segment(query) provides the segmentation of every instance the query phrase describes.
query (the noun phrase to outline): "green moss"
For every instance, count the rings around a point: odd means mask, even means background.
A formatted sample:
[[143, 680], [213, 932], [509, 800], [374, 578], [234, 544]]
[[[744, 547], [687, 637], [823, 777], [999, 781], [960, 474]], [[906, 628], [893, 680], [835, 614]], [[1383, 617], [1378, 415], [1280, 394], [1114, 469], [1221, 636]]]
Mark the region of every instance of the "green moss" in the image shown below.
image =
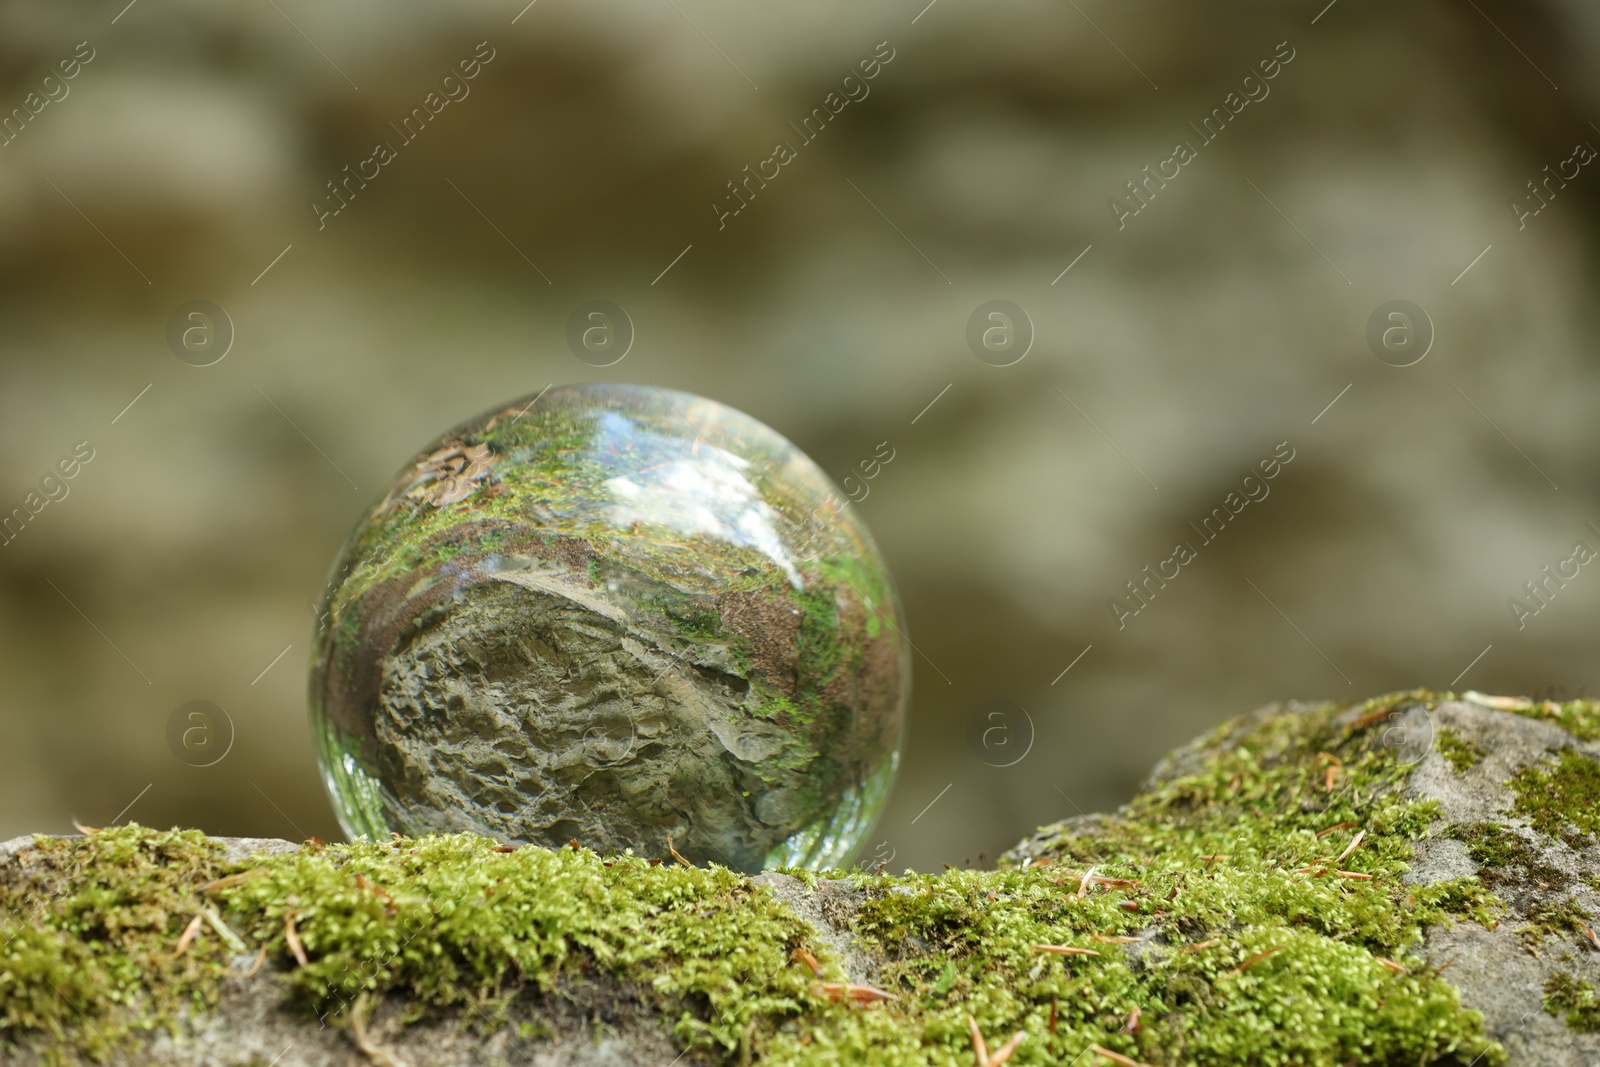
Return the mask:
[[877, 637], [880, 632], [880, 613], [893, 614], [893, 600], [888, 577], [882, 568], [871, 561], [857, 556], [827, 556], [818, 561], [821, 572], [828, 581], [848, 586], [858, 594], [866, 611], [866, 630], [869, 637]]
[[764, 685], [754, 686], [761, 695], [760, 703], [754, 714], [761, 718], [786, 724], [794, 722], [799, 714], [799, 710], [791, 698]]
[[[806, 691], [793, 697], [782, 693], [761, 681], [752, 682], [752, 687], [759, 697], [759, 706], [753, 714], [794, 729], [798, 735], [814, 737], [823, 742], [843, 728], [842, 718], [849, 709], [830, 704], [814, 691]], [[823, 734], [817, 735], [819, 723], [824, 727]], [[830, 715], [839, 721], [822, 721]]]
[[[197, 831], [156, 833], [128, 826], [75, 841], [44, 838], [24, 858], [0, 870], [0, 1034], [43, 1034], [72, 1045], [97, 1061], [106, 1059], [138, 1029], [151, 1029], [187, 1002], [199, 1008], [214, 1003], [228, 954], [215, 932], [207, 930], [180, 959], [169, 959], [185, 927], [205, 904], [195, 889], [221, 873], [220, 850]], [[138, 1025], [121, 1008], [140, 1007]]]
[[1480, 865], [1479, 878], [1486, 885], [1507, 882], [1525, 883], [1530, 881], [1548, 888], [1564, 890], [1570, 879], [1559, 869], [1540, 861], [1534, 848], [1516, 832], [1493, 823], [1475, 823], [1454, 827], [1451, 835], [1469, 845], [1469, 856]]
[[1552, 837], [1561, 836], [1569, 825], [1584, 834], [1593, 834], [1600, 829], [1600, 763], [1569, 748], [1561, 750], [1554, 764], [1527, 767], [1516, 773], [1508, 783], [1515, 796], [1514, 811], [1528, 819], [1539, 832]]
[[1561, 901], [1538, 904], [1528, 911], [1530, 922], [1517, 929], [1518, 937], [1526, 948], [1536, 953], [1539, 947], [1547, 938], [1564, 934], [1581, 933], [1583, 924], [1592, 917], [1573, 898]]
[[496, 854], [487, 840], [464, 835], [306, 852], [266, 866], [266, 874], [221, 892], [250, 938], [284, 952], [283, 914], [292, 909], [310, 963], [290, 971], [287, 981], [304, 1002], [339, 1018], [359, 993], [403, 989], [423, 1006], [498, 1007], [524, 987], [550, 990], [565, 969], [587, 964], [653, 991], [681, 1041], [690, 1047], [737, 1049], [756, 1021], [799, 1011], [807, 998], [802, 974], [788, 966], [786, 947], [800, 942], [808, 931], [782, 906], [742, 877], [722, 869], [659, 868], [626, 856], [607, 862], [588, 850], [527, 848]]
[[794, 599], [802, 614], [798, 638], [798, 672], [803, 676], [820, 680], [825, 682], [839, 666], [844, 653], [839, 638], [839, 626], [835, 586], [828, 584], [805, 588], [794, 593]]
[[[1485, 1051], [1484, 1063], [1503, 1055], [1481, 1037], [1481, 1020], [1461, 1008], [1454, 990], [1405, 953], [1416, 945], [1423, 926], [1457, 917], [1492, 923], [1499, 903], [1473, 878], [1419, 888], [1400, 881], [1413, 839], [1425, 835], [1438, 807], [1393, 795], [1404, 771], [1380, 742], [1378, 713], [1405, 700], [1391, 696], [1354, 709], [1327, 706], [1296, 716], [1236, 720], [1204, 740], [1216, 753], [1200, 770], [1165, 780], [1091, 833], [1051, 841], [1049, 850], [1071, 863], [1061, 887], [1076, 889], [1076, 875], [1092, 863], [1100, 874], [1139, 880], [1127, 889], [1041, 902], [1041, 927], [1025, 936], [1095, 948], [1103, 955], [1066, 966], [1051, 963], [1036, 981], [1058, 973], [1048, 992], [1077, 1005], [1067, 1017], [1078, 1036], [1064, 1047], [1076, 1050], [1088, 1038], [1144, 1062], [1261, 1063], [1429, 1062], [1453, 1052], [1467, 1061]], [[963, 974], [993, 971], [986, 925], [1016, 926], [1015, 909], [970, 899], [915, 920], [903, 903], [889, 902], [879, 928], [884, 936], [902, 929], [951, 952]], [[1125, 1014], [1131, 1002], [1142, 1007], [1140, 1031], [1113, 1036], [1106, 1021], [1115, 1003]], [[1147, 937], [1136, 965], [1123, 947], [1090, 941], [1095, 934]], [[1335, 867], [1357, 830], [1366, 832], [1359, 847]], [[1340, 761], [1331, 791], [1324, 753]], [[1261, 952], [1282, 947], [1239, 973], [1229, 973]], [[1378, 958], [1400, 959], [1404, 974], [1394, 974]], [[1214, 941], [1204, 952], [1182, 952], [1183, 946]], [[1370, 879], [1340, 877], [1336, 869], [1370, 875]], [[1348, 1004], [1350, 1013], [1328, 1011], [1331, 1003]]]
[[1465, 773], [1482, 761], [1488, 754], [1487, 749], [1476, 743], [1464, 739], [1448, 728], [1440, 728], [1436, 735], [1435, 742], [1442, 756], [1450, 763], [1457, 773]]
[[[346, 566], [328, 604], [335, 624], [368, 590], [390, 579], [430, 573], [454, 559], [513, 549], [531, 525], [589, 543], [610, 564], [628, 568], [650, 580], [700, 593], [726, 588], [759, 588], [785, 579], [782, 569], [760, 550], [716, 537], [671, 534], [663, 540], [633, 537], [616, 527], [594, 503], [610, 497], [603, 484], [614, 475], [602, 417], [591, 411], [545, 406], [535, 418], [506, 420], [474, 429], [448, 442], [490, 447], [496, 491], [488, 492], [489, 481], [464, 500], [444, 507], [401, 497], [371, 510], [342, 556]], [[645, 433], [676, 441], [681, 434], [680, 415], [633, 411], [628, 417]], [[586, 572], [591, 585], [599, 582], [599, 568], [591, 561]], [[851, 543], [850, 533], [834, 530], [839, 546]], [[763, 451], [759, 442], [744, 442], [757, 460]], [[637, 448], [660, 447], [641, 438]]]
[[685, 637], [701, 640], [717, 639], [722, 633], [721, 617], [715, 610], [691, 607], [676, 612], [670, 609], [665, 610], [667, 615], [676, 630]]
[[1548, 1013], [1562, 1017], [1569, 1029], [1577, 1032], [1588, 1033], [1600, 1032], [1600, 999], [1591, 983], [1563, 972], [1558, 972], [1550, 976], [1545, 986], [1544, 1008]]
[[1506, 868], [1519, 864], [1524, 866], [1533, 861], [1535, 854], [1529, 846], [1513, 833], [1496, 824], [1488, 823], [1474, 823], [1455, 828], [1453, 836], [1469, 845], [1470, 857], [1480, 865], [1497, 868]]
[[[406, 992], [421, 1013], [434, 1008], [469, 1004], [479, 1015], [495, 1017], [522, 988], [550, 989], [573, 968], [595, 968], [643, 988], [666, 1013], [676, 1037], [686, 1046], [730, 1052], [811, 1004], [807, 972], [789, 965], [788, 951], [812, 933], [788, 909], [741, 876], [722, 869], [659, 868], [628, 856], [606, 861], [585, 849], [493, 851], [493, 842], [468, 835], [304, 850], [246, 865], [257, 873], [205, 895], [199, 888], [225, 873], [216, 850], [198, 832], [157, 834], [135, 825], [103, 831], [77, 841], [41, 840], [41, 857], [58, 889], [7, 871], [0, 954], [0, 1030], [12, 1037], [39, 1033], [69, 1042], [94, 1059], [104, 1059], [131, 1035], [128, 1018], [162, 1019], [180, 1001], [214, 1004], [230, 951], [206, 928], [179, 961], [168, 960], [190, 918], [213, 900], [228, 927], [281, 962], [288, 960], [285, 915], [291, 912], [309, 963], [287, 969], [282, 979], [305, 1006], [338, 1022], [361, 993]], [[46, 892], [42, 915], [27, 911]]]
[[[865, 659], [862, 636], [868, 641], [890, 637], [884, 627], [891, 626], [895, 608], [888, 576], [878, 564], [855, 556], [834, 555], [807, 562], [805, 588], [793, 591], [794, 605], [802, 614], [797, 648], [801, 674], [817, 680], [816, 688], [822, 691], [836, 674], [862, 669]], [[842, 605], [855, 605], [848, 613], [841, 614]]]
[[[1505, 1061], [1455, 990], [1415, 953], [1425, 924], [1492, 919], [1497, 902], [1475, 878], [1422, 887], [1402, 881], [1414, 839], [1425, 835], [1439, 808], [1395, 795], [1405, 773], [1371, 727], [1345, 725], [1364, 710], [1326, 706], [1295, 716], [1239, 720], [1216, 731], [1209, 759], [1159, 784], [1086, 836], [1044, 835], [1024, 866], [896, 876], [850, 873], [865, 900], [853, 923], [857, 940], [881, 964], [874, 982], [899, 999], [863, 1010], [815, 994], [810, 972], [789, 960], [797, 946], [817, 954], [830, 981], [843, 978], [836, 958], [788, 908], [743, 877], [717, 868], [651, 867], [640, 860], [571, 849], [495, 852], [490, 841], [464, 836], [327, 847], [242, 864], [261, 873], [203, 895], [198, 887], [228, 870], [200, 837], [126, 827], [46, 846], [63, 887], [40, 899], [4, 864], [0, 943], [10, 942], [0, 998], [10, 1035], [50, 1033], [95, 1052], [95, 1032], [119, 1041], [116, 1021], [157, 1005], [214, 999], [229, 953], [208, 926], [181, 961], [159, 961], [206, 899], [253, 950], [261, 945], [298, 1001], [338, 1022], [361, 993], [395, 992], [411, 1000], [415, 1016], [470, 1005], [476, 1018], [495, 1020], [522, 990], [555, 990], [579, 971], [637, 988], [663, 1013], [679, 1043], [721, 1059], [783, 1064], [970, 1064], [969, 1014], [996, 1045], [1018, 1029], [1028, 1033], [1012, 1064], [1072, 1063], [1092, 1042], [1144, 1062], [1212, 1067]], [[286, 950], [285, 915], [291, 912], [309, 962], [296, 967]], [[1099, 956], [1040, 955], [1039, 944], [1090, 947]], [[92, 1032], [50, 987], [61, 988], [94, 1022]], [[48, 900], [42, 922], [22, 914], [26, 901]], [[1507, 842], [1483, 840], [1498, 860], [1514, 856]], [[1330, 791], [1325, 754], [1341, 761]], [[1142, 1025], [1130, 1034], [1123, 1025], [1136, 1006]]]

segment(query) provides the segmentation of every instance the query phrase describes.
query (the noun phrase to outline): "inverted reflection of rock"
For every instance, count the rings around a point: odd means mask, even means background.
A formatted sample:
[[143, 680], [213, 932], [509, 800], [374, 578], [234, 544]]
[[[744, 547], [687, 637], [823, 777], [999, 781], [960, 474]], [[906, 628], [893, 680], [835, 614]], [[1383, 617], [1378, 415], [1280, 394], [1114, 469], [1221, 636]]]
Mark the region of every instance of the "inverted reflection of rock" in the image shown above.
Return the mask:
[[833, 487], [810, 461], [761, 424], [711, 402], [631, 387], [592, 386], [552, 391], [525, 419], [516, 405], [467, 424], [444, 438], [404, 471], [350, 541], [318, 652], [312, 690], [328, 785], [350, 834], [470, 830], [499, 838], [665, 856], [669, 837], [686, 857], [751, 870], [776, 863], [835, 864], [846, 860], [877, 814], [896, 766], [908, 668], [891, 585], [864, 528], [851, 512], [822, 509]]

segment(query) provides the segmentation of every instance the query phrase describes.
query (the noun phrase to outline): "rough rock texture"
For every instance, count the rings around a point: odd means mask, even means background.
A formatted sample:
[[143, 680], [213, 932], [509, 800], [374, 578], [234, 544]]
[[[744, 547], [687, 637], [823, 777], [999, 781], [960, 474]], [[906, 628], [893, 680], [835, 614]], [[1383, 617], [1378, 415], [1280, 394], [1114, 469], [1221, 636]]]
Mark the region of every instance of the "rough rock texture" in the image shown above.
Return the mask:
[[[525, 590], [510, 581], [464, 592], [448, 614], [438, 612], [385, 667], [382, 701], [373, 726], [386, 758], [387, 780], [419, 832], [488, 832], [501, 839], [557, 845], [575, 837], [607, 853], [641, 841], [676, 840], [685, 855], [737, 867], [760, 867], [764, 855], [786, 835], [780, 833], [741, 854], [718, 856], [716, 844], [748, 838], [749, 826], [731, 824], [729, 804], [715, 800], [749, 787], [733, 773], [731, 759], [759, 762], [782, 748], [786, 736], [778, 727], [738, 713], [740, 677], [703, 670], [725, 684], [701, 684], [693, 666], [681, 673], [650, 637], [631, 631], [624, 612], [591, 595], [583, 605], [572, 602], [574, 584], [550, 581], [551, 590]], [[769, 730], [769, 738], [749, 733], [719, 741], [707, 726], [731, 722]]]
[[[336, 902], [300, 899], [350, 883], [356, 913], [381, 921], [406, 905], [407, 884], [395, 872], [425, 844], [402, 841], [363, 852], [221, 838], [199, 879], [225, 875], [232, 888], [209, 898], [272, 961], [246, 978], [249, 954], [212, 957], [226, 967], [210, 1009], [183, 1009], [140, 1043], [135, 1062], [191, 1065], [855, 1063], [881, 1048], [881, 1063], [971, 1063], [964, 1020], [981, 1019], [992, 1046], [1024, 1033], [1011, 1063], [1124, 1062], [1073, 1057], [1105, 1046], [1137, 1063], [1196, 1064], [1591, 1064], [1600, 1062], [1600, 716], [1592, 701], [1566, 704], [1411, 693], [1357, 706], [1277, 705], [1233, 721], [1161, 761], [1137, 798], [1117, 813], [1080, 817], [1043, 829], [1002, 861], [1002, 870], [901, 877], [857, 872], [823, 879], [775, 872], [747, 877], [525, 848], [504, 858], [539, 864], [553, 900], [572, 891], [555, 877], [614, 878], [615, 913], [620, 926], [647, 918], [616, 944], [671, 942], [662, 962], [619, 971], [603, 942], [557, 933], [557, 964], [537, 974], [527, 963], [504, 1000], [423, 1011], [427, 971], [366, 986], [375, 998], [323, 998], [321, 1017], [294, 981], [335, 955], [338, 938], [313, 917], [338, 913]], [[49, 838], [0, 844], [0, 904], [15, 908], [17, 886], [45, 885], [33, 849], [67, 872], [63, 888], [21, 899], [43, 916], [89, 875], [72, 865], [83, 853]], [[0, 948], [0, 1060], [22, 1064], [69, 1060], [84, 1047], [72, 1026], [53, 1042], [6, 1021], [26, 1006], [19, 957]], [[739, 947], [738, 938], [772, 941], [724, 994], [683, 977]], [[866, 1009], [837, 1004], [803, 967], [805, 951], [821, 958], [827, 981], [883, 988], [898, 998]], [[297, 914], [310, 969], [273, 934]], [[461, 838], [460, 853], [492, 876], [496, 851]], [[1249, 818], [1282, 825], [1282, 840], [1247, 839]], [[1237, 852], [1215, 850], [1238, 805]], [[153, 925], [159, 941], [176, 938], [189, 914]], [[1078, 955], [1040, 955], [1033, 943], [1066, 944]], [[293, 892], [285, 903], [266, 887], [275, 877]], [[1225, 907], [1207, 893], [1229, 885], [1236, 896]], [[290, 880], [289, 867], [320, 871], [317, 880]], [[491, 899], [507, 876], [484, 878]]]
[[[398, 1025], [404, 1006], [395, 996], [373, 1011], [366, 1036], [377, 1053], [407, 1067], [459, 1064], [521, 1064], [533, 1067], [625, 1067], [699, 1063], [701, 1058], [681, 1054], [658, 1015], [608, 984], [573, 985], [552, 996], [525, 999], [507, 1015], [508, 1026], [481, 1034], [453, 1019]], [[349, 1032], [293, 1005], [269, 971], [228, 981], [217, 1009], [190, 1017], [179, 1036], [159, 1031], [133, 1062], [188, 1067], [235, 1065], [249, 1067], [347, 1067], [364, 1061]], [[45, 1049], [9, 1053], [3, 1062], [27, 1065], [49, 1063]], [[518, 1035], [518, 1025], [534, 1030], [527, 1036]]]
[[1470, 844], [1453, 837], [1438, 837], [1419, 844], [1409, 880], [1421, 885], [1477, 873], [1506, 904], [1506, 912], [1493, 930], [1469, 922], [1433, 928], [1427, 934], [1426, 955], [1435, 966], [1449, 966], [1450, 979], [1461, 989], [1464, 1002], [1484, 1013], [1486, 1031], [1506, 1048], [1511, 1062], [1582, 1067], [1600, 1063], [1600, 1033], [1576, 1033], [1543, 1006], [1547, 984], [1563, 973], [1600, 986], [1600, 944], [1584, 931], [1576, 915], [1561, 928], [1535, 939], [1531, 930], [1572, 900], [1589, 916], [1600, 915], [1600, 850], [1591, 834], [1548, 836], [1515, 811], [1516, 796], [1506, 783], [1519, 773], [1548, 764], [1554, 754], [1564, 749], [1600, 759], [1600, 742], [1577, 740], [1563, 728], [1467, 702], [1449, 702], [1432, 709], [1434, 726], [1484, 750], [1484, 757], [1458, 770], [1437, 745], [1415, 766], [1406, 787], [1413, 796], [1438, 800], [1449, 827], [1499, 826], [1522, 846], [1517, 864], [1497, 865], [1475, 861]]

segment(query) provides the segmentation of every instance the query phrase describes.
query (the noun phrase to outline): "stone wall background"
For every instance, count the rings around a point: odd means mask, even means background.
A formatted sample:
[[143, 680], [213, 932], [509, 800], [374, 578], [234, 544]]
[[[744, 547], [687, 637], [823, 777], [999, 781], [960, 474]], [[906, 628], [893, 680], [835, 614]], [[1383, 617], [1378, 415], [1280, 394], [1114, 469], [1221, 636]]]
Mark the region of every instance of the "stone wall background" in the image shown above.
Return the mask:
[[[57, 459], [87, 439], [96, 457], [0, 556], [0, 837], [128, 818], [234, 835], [334, 837], [305, 725], [304, 676], [313, 609], [337, 546], [368, 500], [419, 444], [458, 420], [553, 381], [640, 380], [712, 395], [767, 421], [841, 479], [883, 439], [897, 451], [860, 506], [895, 570], [919, 651], [912, 736], [891, 809], [862, 857], [922, 869], [995, 855], [1040, 822], [1119, 803], [1158, 755], [1223, 717], [1272, 698], [1363, 695], [1414, 686], [1577, 695], [1595, 687], [1600, 574], [1586, 566], [1521, 630], [1506, 601], [1600, 526], [1594, 280], [1599, 178], [1588, 165], [1522, 230], [1509, 203], [1582, 140], [1600, 147], [1600, 17], [1576, 0], [1468, 5], [1080, 3], [809, 4], [758, 8], [718, 0], [208, 5], [201, 3], [0, 3], [0, 115], [87, 39], [95, 56], [0, 154], [0, 511], [18, 505]], [[480, 77], [323, 230], [308, 204], [485, 40], [495, 51]], [[725, 230], [710, 205], [883, 40], [896, 58]], [[1107, 603], [1173, 546], [1285, 439], [1295, 460], [1123, 630]], [[1121, 231], [1107, 201], [1179, 140], [1285, 40], [1296, 58]], [[623, 363], [596, 371], [565, 350], [566, 315], [593, 296], [623, 304], [639, 333]], [[1429, 356], [1407, 369], [1380, 363], [1363, 340], [1372, 309], [1395, 297], [1420, 303], [1437, 328]], [[227, 708], [237, 734], [229, 756], [208, 769], [179, 763], [165, 741], [172, 709], [197, 697]], [[1028, 310], [1038, 339], [1024, 361], [997, 369], [966, 350], [967, 316], [995, 296]], [[220, 364], [196, 369], [167, 350], [167, 316], [194, 297], [226, 308], [237, 340]], [[1026, 708], [1034, 738], [1017, 763], [1029, 724], [1010, 712], [1006, 751], [974, 745], [993, 699]]]

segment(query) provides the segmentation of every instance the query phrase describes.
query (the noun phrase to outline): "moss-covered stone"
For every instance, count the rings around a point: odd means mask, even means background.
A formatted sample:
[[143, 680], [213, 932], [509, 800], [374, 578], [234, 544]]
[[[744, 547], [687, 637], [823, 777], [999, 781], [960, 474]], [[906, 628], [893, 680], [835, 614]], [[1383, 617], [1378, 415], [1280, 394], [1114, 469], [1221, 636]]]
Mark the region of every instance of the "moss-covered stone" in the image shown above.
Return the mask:
[[1556, 972], [1547, 982], [1545, 988], [1545, 1007], [1553, 1014], [1561, 1015], [1569, 1028], [1577, 1032], [1590, 1033], [1600, 1032], [1600, 998], [1596, 994], [1595, 987], [1586, 980], [1576, 978], [1564, 972]]
[[1503, 882], [1533, 882], [1546, 888], [1563, 889], [1569, 880], [1563, 871], [1538, 859], [1538, 852], [1516, 832], [1496, 824], [1480, 822], [1458, 827], [1452, 831], [1452, 836], [1468, 845], [1469, 856], [1479, 865], [1478, 876], [1483, 885], [1491, 886]]
[[[897, 877], [852, 876], [867, 898], [852, 927], [883, 964], [877, 980], [901, 999], [870, 1011], [838, 1005], [812, 988], [813, 975], [789, 959], [793, 948], [808, 948], [836, 982], [846, 978], [817, 933], [762, 888], [727, 870], [656, 867], [626, 856], [606, 860], [584, 849], [496, 851], [491, 841], [465, 836], [337, 846], [228, 865], [201, 835], [128, 826], [69, 840], [43, 839], [5, 871], [4, 1020], [10, 1038], [44, 1035], [95, 1060], [105, 1060], [143, 1029], [171, 1023], [177, 1005], [215, 1005], [220, 981], [243, 961], [215, 931], [225, 928], [265, 951], [306, 1013], [344, 1024], [361, 997], [401, 991], [419, 1018], [443, 1010], [466, 1010], [486, 1026], [527, 990], [549, 990], [567, 973], [594, 969], [648, 991], [681, 1045], [723, 1056], [758, 1055], [766, 1062], [954, 1062], [968, 1042], [966, 1015], [994, 1033], [1024, 1030], [1038, 1038], [1023, 1064], [1095, 1043], [1148, 1058], [1175, 1043], [1197, 1064], [1267, 1062], [1274, 1049], [1330, 1065], [1364, 1046], [1429, 1063], [1452, 1049], [1489, 1050], [1449, 987], [1413, 960], [1394, 971], [1378, 959], [1403, 947], [1418, 920], [1470, 907], [1471, 894], [1441, 893], [1394, 909], [1400, 925], [1390, 926], [1370, 885], [1232, 865], [1201, 874], [1142, 864], [1115, 864], [1080, 898], [1078, 873], [1047, 866]], [[1039, 944], [1091, 947], [1101, 955], [1067, 960], [1034, 951]], [[182, 933], [196, 915], [217, 915], [175, 960]], [[1388, 847], [1376, 840], [1374, 854], [1350, 865], [1383, 870]], [[1131, 1035], [1119, 1029], [1136, 1005], [1143, 1022]], [[295, 963], [289, 919], [306, 963]]]
[[1576, 827], [1581, 834], [1593, 834], [1600, 829], [1600, 762], [1567, 747], [1560, 751], [1552, 765], [1525, 767], [1511, 779], [1510, 785], [1515, 795], [1517, 813], [1527, 818], [1536, 829], [1551, 837], [1561, 836], [1568, 826]]
[[[1541, 1017], [1583, 1042], [1596, 1030], [1596, 874], [1588, 859], [1595, 817], [1593, 748], [1565, 731], [1566, 706], [1532, 715], [1411, 692], [1357, 705], [1307, 705], [1244, 716], [1174, 754], [1124, 810], [1041, 830], [991, 871], [745, 875], [578, 849], [514, 848], [468, 834], [331, 846], [246, 858], [196, 833], [119, 827], [0, 853], [0, 1036], [26, 1062], [136, 1056], [224, 1011], [241, 988], [276, 989], [299, 1018], [357, 1032], [375, 1005], [390, 1005], [389, 1039], [399, 1046], [433, 1026], [465, 1026], [473, 1042], [511, 1041], [520, 1059], [573, 1037], [562, 1005], [585, 1004], [576, 1024], [604, 1040], [623, 1001], [691, 1062], [970, 1064], [969, 1017], [995, 1045], [1022, 1031], [1012, 1064], [1070, 1063], [1093, 1045], [1142, 1063], [1192, 1066], [1505, 1063], [1543, 1062], [1527, 1031]], [[1419, 707], [1486, 756], [1459, 771], [1442, 746], [1416, 763], [1392, 747], [1391, 715]], [[1491, 1029], [1477, 1010], [1490, 990], [1529, 978], [1532, 1018], [1500, 1008]], [[803, 702], [775, 693], [762, 708], [793, 719], [811, 713]], [[865, 1007], [850, 1004], [849, 982], [894, 997]], [[259, 952], [265, 987], [240, 985]], [[820, 978], [795, 958], [798, 949], [818, 960]]]
[[1530, 951], [1537, 952], [1544, 940], [1550, 937], [1581, 932], [1592, 916], [1573, 899], [1566, 899], [1550, 903], [1537, 905], [1530, 909], [1530, 922], [1518, 929], [1519, 936]]
[[1600, 740], [1600, 700], [1583, 699], [1561, 702], [1546, 700], [1536, 701], [1520, 698], [1493, 698], [1495, 702], [1489, 705], [1499, 710], [1506, 710], [1527, 718], [1554, 723], [1580, 742]]
[[0, 1030], [12, 1038], [39, 1034], [103, 1061], [135, 1031], [160, 1025], [183, 1002], [203, 1009], [215, 1002], [217, 985], [228, 955], [216, 933], [198, 939], [182, 957], [171, 958], [183, 931], [197, 913], [205, 917], [208, 903], [196, 888], [222, 874], [221, 849], [196, 831], [157, 833], [133, 825], [75, 840], [45, 838], [0, 869]]
[[1438, 731], [1435, 742], [1440, 752], [1458, 773], [1464, 773], [1479, 764], [1487, 754], [1487, 750], [1477, 743], [1464, 739], [1454, 731], [1446, 728]]
[[[1477, 877], [1418, 884], [1405, 879], [1415, 842], [1428, 840], [1440, 806], [1403, 795], [1408, 770], [1381, 741], [1382, 712], [1415, 695], [1353, 707], [1325, 705], [1235, 721], [1213, 733], [1118, 814], [1043, 833], [1017, 849], [1002, 870], [789, 879], [792, 891], [717, 868], [666, 866], [581, 849], [503, 848], [469, 835], [301, 849], [293, 854], [229, 860], [200, 835], [122, 827], [67, 840], [45, 839], [0, 864], [5, 1036], [101, 1059], [192, 1011], [205, 1012], [256, 950], [304, 1016], [353, 1027], [370, 1004], [399, 999], [416, 1028], [457, 1016], [484, 1034], [508, 1028], [535, 1045], [545, 1023], [522, 1009], [580, 983], [602, 982], [647, 1006], [693, 1059], [794, 1063], [970, 1064], [969, 1017], [996, 1043], [1022, 1031], [1013, 1064], [1069, 1062], [1093, 1045], [1150, 1064], [1496, 1064], [1505, 1058], [1448, 978], [1419, 951], [1424, 930], [1444, 924], [1493, 926], [1502, 906]], [[866, 1008], [839, 1002], [846, 982], [868, 983], [896, 998]], [[1475, 845], [1487, 865], [1518, 862], [1514, 844], [1485, 833]], [[180, 957], [170, 958], [197, 913], [201, 931]], [[821, 980], [793, 957], [800, 948], [819, 960]], [[827, 888], [835, 905], [801, 915]], [[225, 928], [247, 947], [241, 952], [223, 943]], [[1064, 956], [1038, 946], [1088, 950]]]
[[[1381, 726], [1391, 710], [1427, 694], [1406, 694], [1352, 708], [1330, 705], [1233, 721], [1168, 760], [1167, 769], [1116, 818], [1080, 822], [1030, 840], [1021, 852], [1140, 883], [1104, 917], [1111, 935], [1135, 929], [1148, 944], [1130, 967], [1144, 1024], [1106, 1047], [1151, 1062], [1242, 1063], [1433, 1062], [1460, 1054], [1491, 1063], [1500, 1052], [1482, 1038], [1477, 1014], [1462, 1008], [1453, 989], [1414, 956], [1425, 925], [1454, 921], [1493, 923], [1498, 901], [1474, 878], [1417, 886], [1402, 881], [1412, 847], [1440, 814], [1436, 804], [1400, 796], [1405, 770], [1382, 742]], [[1272, 1003], [1247, 1004], [1241, 986]], [[1344, 1008], [1326, 1010], [1336, 996]]]

